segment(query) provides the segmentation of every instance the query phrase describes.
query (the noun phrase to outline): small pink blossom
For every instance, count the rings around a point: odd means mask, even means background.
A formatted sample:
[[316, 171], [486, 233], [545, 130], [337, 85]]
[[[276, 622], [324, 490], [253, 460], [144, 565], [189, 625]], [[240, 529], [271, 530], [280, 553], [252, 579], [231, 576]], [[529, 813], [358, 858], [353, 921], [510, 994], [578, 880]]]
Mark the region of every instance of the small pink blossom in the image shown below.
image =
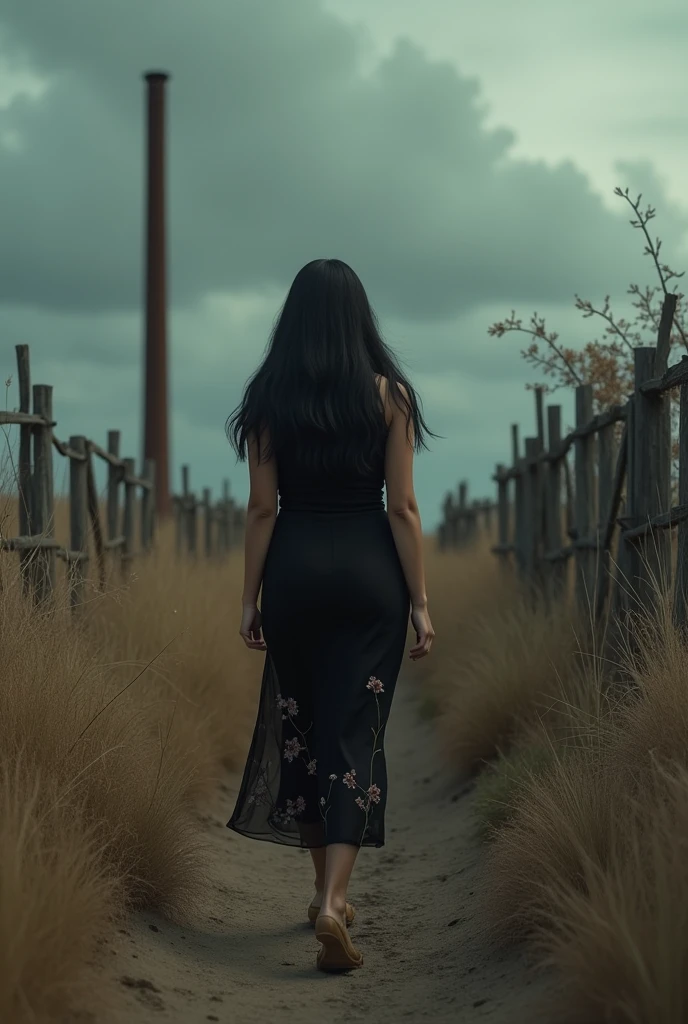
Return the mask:
[[381, 790], [376, 784], [372, 784], [368, 789], [367, 792], [371, 801], [374, 803], [380, 803]]
[[329, 776], [329, 780], [332, 781], [336, 780], [337, 779], [337, 775], [335, 774], [330, 774]]
[[316, 759], [313, 759], [308, 763], [307, 768], [309, 775], [316, 775]]
[[285, 741], [284, 757], [290, 762], [299, 754], [302, 748], [299, 739], [295, 737], [295, 738]]
[[287, 710], [288, 714], [294, 716], [298, 714], [298, 704], [294, 698], [284, 698], [278, 693], [276, 700], [277, 707]]
[[345, 773], [342, 780], [345, 785], [351, 789], [356, 788], [357, 784], [355, 779], [356, 773], [356, 769], [351, 769], [351, 771]]
[[295, 803], [296, 811], [298, 814], [304, 811], [306, 806], [304, 798], [302, 796], [298, 796]]
[[378, 693], [384, 692], [384, 687], [382, 681], [374, 676], [371, 676], [367, 684], [367, 688], [377, 694]]
[[355, 799], [355, 803], [363, 810], [366, 810], [365, 805], [363, 800], [361, 796], [359, 796]]
[[320, 804], [322, 805], [326, 804], [324, 803], [326, 802], [324, 797], [321, 797], [320, 800]]

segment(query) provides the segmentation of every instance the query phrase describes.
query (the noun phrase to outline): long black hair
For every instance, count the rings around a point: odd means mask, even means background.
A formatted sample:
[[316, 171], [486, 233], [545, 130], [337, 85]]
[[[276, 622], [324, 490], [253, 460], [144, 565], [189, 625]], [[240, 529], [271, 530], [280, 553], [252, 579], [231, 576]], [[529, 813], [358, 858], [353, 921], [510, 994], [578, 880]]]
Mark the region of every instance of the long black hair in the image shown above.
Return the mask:
[[[240, 461], [246, 460], [249, 437], [257, 439], [259, 460], [294, 444], [302, 464], [310, 469], [331, 472], [365, 471], [371, 468], [386, 436], [384, 406], [374, 374], [387, 378], [389, 395], [406, 415], [407, 431], [413, 422], [415, 451], [426, 448], [425, 435], [438, 436], [427, 428], [416, 392], [401, 370], [397, 359], [382, 338], [377, 320], [360, 279], [346, 263], [336, 259], [317, 259], [305, 265], [296, 275], [270, 335], [264, 358], [245, 386], [242, 400], [227, 420], [226, 433]], [[260, 437], [264, 429], [270, 435], [267, 449], [261, 450]], [[400, 383], [406, 390], [408, 401], [399, 389]]]

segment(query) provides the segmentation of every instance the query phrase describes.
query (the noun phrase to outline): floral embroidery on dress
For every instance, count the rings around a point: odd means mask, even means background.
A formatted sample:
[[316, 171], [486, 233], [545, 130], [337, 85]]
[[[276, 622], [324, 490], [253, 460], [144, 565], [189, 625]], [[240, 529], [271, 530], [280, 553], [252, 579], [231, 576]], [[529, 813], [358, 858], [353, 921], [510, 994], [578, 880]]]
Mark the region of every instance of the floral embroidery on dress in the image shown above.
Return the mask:
[[288, 799], [286, 809], [282, 811], [276, 808], [273, 815], [273, 820], [283, 825], [289, 825], [296, 816], [305, 810], [306, 804], [303, 796], [298, 796], [295, 801]]
[[[302, 760], [306, 766], [308, 775], [316, 775], [316, 759], [311, 758], [306, 740], [306, 735], [312, 727], [312, 723], [305, 731], [301, 730], [294, 720], [299, 715], [299, 704], [294, 698], [285, 698], [280, 694], [276, 695], [276, 707], [282, 711], [282, 721], [289, 721], [298, 735], [285, 740], [283, 750], [283, 758], [291, 763], [296, 759]], [[293, 823], [296, 817], [304, 812], [307, 804], [303, 796], [298, 795], [295, 800], [287, 799], [285, 808], [273, 807], [272, 819], [277, 825], [288, 826]]]
[[[362, 843], [370, 824], [371, 809], [381, 801], [382, 792], [379, 786], [373, 781], [375, 756], [383, 751], [378, 743], [382, 727], [379, 695], [385, 692], [383, 682], [372, 674], [365, 685], [374, 696], [377, 708], [377, 727], [370, 727], [373, 737], [369, 779], [367, 787], [359, 782], [356, 768], [352, 767], [341, 775], [342, 784], [350, 790], [357, 791], [353, 801], [365, 815], [360, 843]], [[276, 701], [277, 709], [282, 712], [282, 720], [290, 723], [297, 735], [284, 740], [283, 758], [292, 764], [294, 760], [303, 760], [308, 775], [317, 776], [317, 760], [311, 757], [306, 737], [312, 727], [312, 723], [305, 731], [301, 730], [295, 721], [299, 714], [299, 706], [297, 700], [277, 694]], [[300, 794], [295, 800], [287, 799], [285, 808], [274, 807], [271, 817], [277, 826], [290, 826], [306, 810], [306, 801]], [[327, 821], [333, 784], [340, 779], [338, 774], [332, 773], [328, 776], [329, 786], [327, 795], [319, 797], [318, 808], [327, 834]], [[259, 776], [253, 793], [249, 798], [249, 803], [270, 797], [265, 779]]]
[[254, 783], [253, 791], [249, 795], [247, 799], [247, 803], [254, 803], [258, 805], [264, 803], [271, 803], [271, 797], [267, 780], [267, 775], [272, 763], [269, 759], [265, 765], [260, 767]]
[[[365, 686], [374, 694], [377, 708], [377, 728], [370, 727], [373, 734], [373, 747], [371, 756], [369, 785], [366, 789], [358, 783], [356, 769], [352, 767], [342, 775], [342, 783], [349, 789], [358, 790], [359, 794], [355, 797], [354, 802], [365, 814], [365, 818], [360, 842], [362, 843], [369, 826], [369, 819], [372, 806], [380, 803], [382, 792], [380, 788], [373, 780], [374, 759], [376, 755], [382, 752], [382, 746], [378, 746], [378, 740], [382, 729], [381, 712], [378, 695], [384, 692], [384, 686], [381, 680], [374, 676], [370, 676]], [[329, 777], [330, 785], [327, 797], [320, 797], [320, 809], [326, 829], [332, 783], [339, 777], [332, 773]]]

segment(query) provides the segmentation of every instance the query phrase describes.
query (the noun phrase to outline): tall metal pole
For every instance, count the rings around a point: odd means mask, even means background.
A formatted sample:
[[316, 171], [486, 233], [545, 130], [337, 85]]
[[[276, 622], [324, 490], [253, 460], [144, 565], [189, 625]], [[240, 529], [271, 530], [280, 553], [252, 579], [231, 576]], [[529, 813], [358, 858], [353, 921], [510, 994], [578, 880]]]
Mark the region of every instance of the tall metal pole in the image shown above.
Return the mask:
[[170, 511], [169, 479], [168, 378], [166, 315], [167, 310], [166, 277], [165, 168], [165, 84], [169, 76], [166, 72], [155, 71], [144, 74], [147, 84], [147, 181], [145, 364], [144, 459], [153, 459], [155, 463], [155, 501], [157, 515], [166, 516]]

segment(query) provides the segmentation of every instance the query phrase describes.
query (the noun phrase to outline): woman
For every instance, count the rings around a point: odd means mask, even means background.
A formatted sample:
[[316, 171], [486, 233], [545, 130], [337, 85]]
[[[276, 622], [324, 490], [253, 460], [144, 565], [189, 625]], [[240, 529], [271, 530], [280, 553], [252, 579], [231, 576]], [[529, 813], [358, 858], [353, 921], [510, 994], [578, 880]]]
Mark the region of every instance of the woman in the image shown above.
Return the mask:
[[237, 802], [228, 827], [246, 836], [310, 849], [315, 871], [315, 896], [307, 911], [321, 946], [316, 965], [323, 970], [350, 969], [364, 963], [347, 932], [355, 911], [346, 901], [347, 887], [360, 846], [383, 847], [387, 782], [383, 740], [410, 619], [417, 635], [409, 656], [415, 661], [429, 653], [434, 635], [427, 608], [420, 519], [412, 482], [413, 453], [423, 447], [427, 429], [415, 392], [382, 338], [361, 281], [349, 266], [337, 259], [318, 259], [304, 266], [295, 278], [275, 326], [264, 359], [247, 384], [241, 402], [227, 421], [227, 433], [239, 458], [249, 460], [250, 489], [245, 528], [245, 575], [240, 633], [248, 648], [266, 653], [257, 720]]

